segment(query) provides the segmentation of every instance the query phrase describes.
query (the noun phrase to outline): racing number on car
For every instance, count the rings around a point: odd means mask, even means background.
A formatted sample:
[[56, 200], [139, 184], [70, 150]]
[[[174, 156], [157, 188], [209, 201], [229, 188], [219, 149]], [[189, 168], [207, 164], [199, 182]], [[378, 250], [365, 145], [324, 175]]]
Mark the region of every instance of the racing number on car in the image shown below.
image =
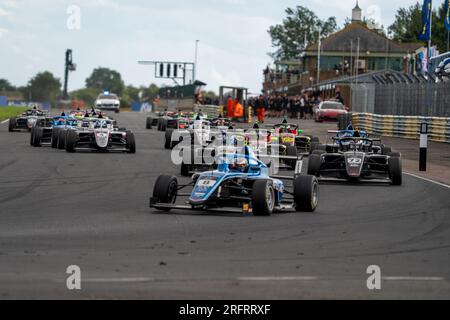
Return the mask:
[[210, 180], [204, 179], [206, 180], [202, 180], [199, 182], [199, 186], [202, 187], [206, 187], [208, 188], [213, 187], [216, 181], [214, 180]]
[[349, 158], [348, 161], [349, 164], [352, 165], [360, 165], [362, 163], [362, 159], [358, 158]]

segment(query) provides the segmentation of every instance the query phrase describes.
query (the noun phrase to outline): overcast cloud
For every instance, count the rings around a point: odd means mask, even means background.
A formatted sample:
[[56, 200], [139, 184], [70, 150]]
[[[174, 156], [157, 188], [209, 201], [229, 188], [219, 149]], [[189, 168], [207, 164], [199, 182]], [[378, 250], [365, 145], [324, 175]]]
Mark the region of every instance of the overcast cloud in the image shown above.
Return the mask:
[[[62, 79], [64, 64], [64, 53], [67, 48], [74, 49], [74, 60], [78, 65], [78, 70], [71, 74], [70, 90], [81, 88], [92, 69], [99, 66], [113, 68], [121, 73], [126, 83], [138, 86], [162, 82], [154, 79], [154, 72], [151, 67], [137, 65], [138, 60], [194, 61], [195, 39], [200, 39], [198, 78], [208, 83], [208, 89], [216, 91], [222, 84], [246, 86], [254, 92], [261, 91], [262, 69], [271, 61], [266, 52], [271, 51], [270, 38], [267, 33], [269, 26], [281, 22], [286, 6], [305, 5], [322, 17], [336, 16], [340, 27], [355, 5], [356, 0], [341, 0], [337, 1], [323, 0], [196, 0], [192, 1], [176, 0], [0, 0], [0, 78], [7, 78], [15, 85], [23, 85], [37, 72], [49, 70]], [[363, 14], [378, 17], [385, 26], [393, 22], [396, 9], [414, 4], [416, 0], [359, 0]], [[67, 9], [74, 4], [81, 9], [81, 29], [71, 30], [67, 26]], [[164, 80], [165, 84], [172, 84], [170, 80]]]

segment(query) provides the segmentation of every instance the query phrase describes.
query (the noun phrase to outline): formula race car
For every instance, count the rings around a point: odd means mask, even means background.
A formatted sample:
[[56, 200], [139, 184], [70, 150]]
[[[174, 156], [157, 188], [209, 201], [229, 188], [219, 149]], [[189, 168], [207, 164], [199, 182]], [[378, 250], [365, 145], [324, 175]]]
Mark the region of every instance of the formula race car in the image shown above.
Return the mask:
[[44, 111], [36, 109], [32, 109], [26, 111], [20, 116], [16, 118], [11, 118], [9, 121], [9, 132], [12, 132], [20, 130], [26, 130], [31, 132], [31, 130], [36, 124], [38, 120], [40, 120], [45, 119], [47, 115], [47, 111]]
[[[253, 155], [249, 147], [245, 147], [241, 154], [221, 155], [217, 170], [194, 175], [191, 182], [185, 185], [179, 185], [176, 177], [162, 175], [156, 182], [150, 202], [150, 207], [158, 210], [169, 211], [173, 209], [180, 210], [195, 210], [240, 213], [252, 213], [256, 216], [269, 216], [274, 212], [295, 211], [314, 212], [318, 206], [319, 196], [319, 186], [316, 178], [309, 175], [296, 175], [292, 178], [284, 177], [271, 177], [267, 166]], [[293, 190], [288, 190], [283, 180], [293, 180]], [[189, 198], [183, 205], [176, 204], [178, 197]], [[188, 188], [192, 188], [191, 192], [184, 194], [179, 192]]]
[[295, 147], [298, 153], [307, 154], [311, 154], [319, 143], [319, 139], [310, 135], [304, 135], [304, 131], [300, 129], [298, 125], [288, 123], [285, 119], [282, 124], [278, 124], [272, 127], [272, 130], [270, 131], [271, 139], [269, 140], [272, 145], [278, 144], [282, 146], [289, 147]]
[[335, 144], [326, 146], [326, 151], [317, 150], [309, 157], [308, 174], [318, 177], [320, 181], [326, 182], [333, 181], [370, 182], [387, 182], [397, 186], [402, 184], [402, 167], [401, 154], [394, 152], [389, 148], [373, 144], [381, 140], [361, 137], [334, 137]]
[[146, 122], [146, 128], [150, 131], [153, 127], [157, 127], [158, 131], [162, 131], [164, 132], [168, 129], [172, 129], [176, 130], [184, 125], [193, 121], [199, 116], [200, 116], [202, 120], [207, 118], [202, 115], [192, 112], [171, 112], [165, 111], [167, 112], [161, 112], [157, 114], [147, 117]]
[[64, 138], [66, 152], [73, 153], [77, 151], [94, 151], [105, 152], [110, 151], [119, 152], [136, 153], [136, 148], [135, 137], [133, 133], [124, 129], [117, 129], [114, 125], [114, 120], [98, 119], [97, 120], [88, 122], [89, 127], [83, 127], [83, 124], [72, 129], [68, 129]]
[[71, 117], [67, 117], [64, 115], [58, 117], [39, 119], [36, 124], [31, 130], [30, 145], [36, 147], [40, 147], [44, 145], [50, 145], [54, 148], [56, 148], [58, 143], [58, 136], [59, 130], [64, 128], [76, 126], [77, 120]]

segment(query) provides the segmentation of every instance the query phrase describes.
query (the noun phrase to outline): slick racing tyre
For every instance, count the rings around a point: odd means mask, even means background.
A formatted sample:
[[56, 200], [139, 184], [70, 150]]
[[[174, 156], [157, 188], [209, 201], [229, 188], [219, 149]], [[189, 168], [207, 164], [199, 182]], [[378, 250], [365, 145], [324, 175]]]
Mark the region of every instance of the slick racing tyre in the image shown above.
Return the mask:
[[265, 180], [260, 180], [254, 182], [253, 189], [252, 199], [253, 209], [253, 214], [256, 216], [270, 216], [273, 212], [275, 207], [276, 201], [275, 191], [271, 181]]
[[32, 130], [30, 136], [30, 146], [34, 146], [34, 130]]
[[400, 157], [391, 157], [389, 160], [389, 173], [392, 185], [397, 186], [401, 186], [402, 184], [402, 177], [403, 179], [402, 172], [402, 163]]
[[154, 118], [148, 117], [146, 121], [146, 128], [147, 130], [151, 130], [152, 129], [153, 119]]
[[192, 166], [192, 165], [185, 164], [185, 162], [182, 162], [181, 167], [181, 176], [185, 177], [189, 177], [190, 175], [191, 170]]
[[67, 132], [63, 130], [59, 130], [57, 141], [57, 149], [60, 150], [64, 150], [66, 146], [66, 144]]
[[68, 153], [75, 153], [76, 151], [76, 145], [78, 140], [78, 136], [76, 132], [72, 131], [68, 131], [66, 138], [66, 141], [65, 148]]
[[33, 146], [36, 147], [41, 147], [41, 142], [43, 135], [43, 128], [39, 127], [34, 127], [32, 130], [33, 142]]
[[172, 138], [173, 130], [167, 130], [165, 133], [165, 141], [164, 145], [165, 149], [172, 149]]
[[[297, 157], [297, 148], [294, 146], [288, 146], [286, 150], [286, 155], [290, 157]], [[297, 160], [290, 160], [290, 159], [286, 161], [286, 164], [293, 170], [297, 169], [296, 168], [296, 166]]]
[[387, 154], [392, 153], [392, 148], [387, 146], [383, 146], [382, 149], [382, 155], [389, 155]]
[[299, 212], [315, 212], [317, 208], [319, 200], [319, 185], [318, 181], [316, 177], [309, 175], [304, 176], [299, 176], [295, 178], [294, 183], [294, 193], [296, 210]]
[[9, 121], [9, 129], [8, 127], [9, 132], [14, 132], [14, 131], [16, 127], [16, 118], [11, 118]]
[[53, 149], [57, 149], [58, 145], [59, 129], [57, 128], [53, 128], [52, 132], [51, 141], [51, 146]]
[[127, 147], [127, 153], [131, 154], [135, 154], [136, 152], [136, 148], [135, 135], [129, 131], [127, 131], [126, 138], [127, 144], [126, 149]]
[[[153, 193], [153, 197], [158, 203], [165, 204], [173, 204], [176, 202], [177, 196], [178, 183], [177, 178], [172, 176], [162, 175], [156, 181]], [[170, 209], [165, 209], [165, 211], [170, 211]]]
[[308, 174], [314, 176], [318, 176], [320, 175], [321, 163], [321, 156], [320, 156], [317, 154], [313, 154], [309, 157], [308, 170]]

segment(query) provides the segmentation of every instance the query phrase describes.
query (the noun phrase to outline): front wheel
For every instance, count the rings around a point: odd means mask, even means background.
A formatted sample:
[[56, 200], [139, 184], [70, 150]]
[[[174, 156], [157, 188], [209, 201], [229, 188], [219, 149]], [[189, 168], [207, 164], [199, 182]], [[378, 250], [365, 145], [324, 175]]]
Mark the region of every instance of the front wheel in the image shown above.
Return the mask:
[[294, 195], [295, 207], [298, 212], [315, 212], [318, 206], [319, 198], [319, 183], [316, 177], [309, 175], [304, 176], [298, 176], [294, 181]]
[[165, 149], [172, 149], [172, 138], [173, 130], [167, 130], [165, 133], [165, 143], [164, 145]]
[[57, 149], [58, 145], [59, 130], [57, 128], [53, 128], [52, 132], [51, 141], [51, 146], [53, 149]]
[[[176, 177], [165, 175], [161, 175], [157, 180], [154, 187], [153, 193], [153, 197], [158, 203], [165, 204], [173, 204], [176, 202], [178, 191], [178, 182]], [[162, 211], [170, 211], [170, 209], [165, 209]]]
[[32, 130], [32, 145], [35, 147], [41, 147], [41, 142], [43, 135], [43, 128], [39, 127], [34, 127]]
[[9, 121], [9, 132], [14, 132], [14, 131], [16, 127], [16, 120], [15, 118], [11, 118]]
[[273, 185], [271, 181], [260, 180], [255, 182], [253, 186], [252, 205], [253, 203], [253, 214], [256, 216], [269, 216], [273, 213], [275, 206], [276, 201], [275, 192]]
[[392, 182], [392, 185], [397, 186], [401, 186], [402, 184], [402, 177], [403, 179], [402, 172], [402, 165], [401, 158], [399, 157], [391, 157], [389, 160], [389, 168], [390, 178]]
[[128, 131], [126, 137], [127, 144], [126, 149], [127, 147], [127, 153], [131, 154], [135, 154], [136, 152], [136, 148], [135, 135], [132, 133]]

